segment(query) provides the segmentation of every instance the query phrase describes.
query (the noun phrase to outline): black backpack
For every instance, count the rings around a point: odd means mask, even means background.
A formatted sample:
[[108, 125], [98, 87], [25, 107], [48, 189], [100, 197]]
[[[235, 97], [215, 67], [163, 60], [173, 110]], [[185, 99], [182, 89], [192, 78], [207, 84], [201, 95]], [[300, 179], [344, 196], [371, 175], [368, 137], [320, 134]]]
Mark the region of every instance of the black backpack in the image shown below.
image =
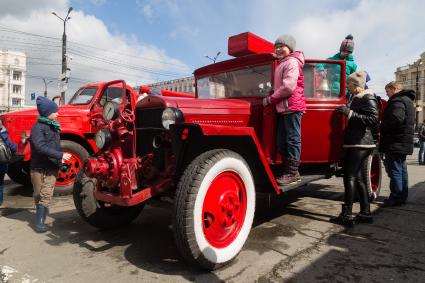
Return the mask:
[[0, 135], [0, 164], [9, 163], [12, 161], [13, 155], [9, 147], [1, 134]]

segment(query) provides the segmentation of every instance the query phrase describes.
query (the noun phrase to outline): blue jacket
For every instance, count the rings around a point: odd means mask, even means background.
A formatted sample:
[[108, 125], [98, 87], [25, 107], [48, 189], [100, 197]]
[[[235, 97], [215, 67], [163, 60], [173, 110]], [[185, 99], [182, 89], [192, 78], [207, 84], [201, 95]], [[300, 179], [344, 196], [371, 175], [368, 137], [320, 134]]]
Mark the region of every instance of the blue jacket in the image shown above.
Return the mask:
[[9, 139], [9, 134], [6, 128], [4, 127], [3, 126], [0, 130], [0, 134], [3, 139], [8, 147], [9, 147], [13, 154], [14, 153], [16, 152], [18, 148], [16, 144]]
[[[9, 147], [12, 153], [14, 153], [16, 152], [18, 148], [16, 144], [9, 139], [9, 135], [7, 130], [5, 127], [1, 127], [3, 128], [0, 128], [0, 134], [3, 139], [8, 147]], [[7, 172], [8, 168], [8, 164], [6, 163], [2, 164], [0, 164], [0, 174], [4, 174]]]
[[59, 132], [56, 131], [52, 125], [49, 125], [38, 122], [32, 127], [30, 136], [31, 154], [31, 164], [30, 168], [33, 169], [58, 170], [62, 163], [62, 159], [63, 153], [61, 149], [60, 137]]

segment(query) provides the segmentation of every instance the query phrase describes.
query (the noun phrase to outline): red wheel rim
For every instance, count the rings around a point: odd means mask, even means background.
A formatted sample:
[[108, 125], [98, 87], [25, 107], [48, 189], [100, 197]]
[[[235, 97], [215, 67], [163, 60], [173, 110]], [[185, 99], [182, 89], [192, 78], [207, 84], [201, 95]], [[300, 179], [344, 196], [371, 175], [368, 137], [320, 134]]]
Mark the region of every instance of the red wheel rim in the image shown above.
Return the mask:
[[67, 167], [67, 170], [60, 169], [58, 175], [56, 183], [57, 188], [58, 187], [64, 187], [74, 183], [76, 178], [76, 176], [80, 169], [82, 165], [82, 163], [79, 157], [74, 153], [70, 151], [65, 151], [73, 156], [63, 164]]
[[214, 247], [219, 248], [223, 248], [231, 244], [235, 239], [239, 233], [244, 223], [246, 212], [247, 201], [246, 190], [243, 182], [239, 175], [235, 172], [227, 171], [218, 175], [212, 182], [209, 187], [204, 200], [202, 212], [203, 222], [203, 232], [208, 242]]
[[371, 184], [371, 188], [373, 192], [375, 192], [379, 189], [380, 175], [380, 163], [379, 156], [373, 156], [372, 158], [371, 167], [370, 178]]

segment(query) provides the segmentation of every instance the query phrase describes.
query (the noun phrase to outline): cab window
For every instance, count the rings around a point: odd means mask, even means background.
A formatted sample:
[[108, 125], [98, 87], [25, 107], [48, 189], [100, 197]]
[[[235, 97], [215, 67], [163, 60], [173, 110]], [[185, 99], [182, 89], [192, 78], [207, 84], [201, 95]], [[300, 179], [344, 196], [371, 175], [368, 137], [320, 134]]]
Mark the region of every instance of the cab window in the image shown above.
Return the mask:
[[197, 92], [199, 98], [225, 98], [248, 97], [258, 97], [267, 96], [271, 88], [271, 84], [270, 80], [271, 76], [271, 64], [259, 66], [248, 66], [243, 69], [216, 74], [211, 76], [198, 79], [197, 84]]
[[[122, 88], [114, 87], [109, 87], [104, 90], [100, 99], [98, 103], [100, 106], [104, 106], [106, 102], [111, 101], [121, 104], [122, 102]], [[127, 90], [126, 89], [126, 93], [127, 97], [129, 95], [129, 91]]]
[[97, 87], [88, 87], [86, 88], [82, 88], [78, 90], [77, 91], [73, 96], [68, 103], [68, 104], [73, 105], [86, 105], [90, 103], [95, 95], [98, 89]]
[[306, 98], [320, 99], [327, 100], [334, 100], [340, 98], [341, 88], [340, 82], [341, 82], [341, 64], [323, 63], [308, 63], [303, 66], [304, 82], [304, 94]]

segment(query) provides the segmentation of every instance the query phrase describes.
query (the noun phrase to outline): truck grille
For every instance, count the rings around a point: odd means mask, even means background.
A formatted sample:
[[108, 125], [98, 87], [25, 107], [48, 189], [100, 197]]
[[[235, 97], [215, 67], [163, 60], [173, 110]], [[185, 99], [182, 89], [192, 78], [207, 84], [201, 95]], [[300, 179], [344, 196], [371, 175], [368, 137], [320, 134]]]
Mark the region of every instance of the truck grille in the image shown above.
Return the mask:
[[147, 109], [140, 108], [136, 109], [136, 128], [163, 128], [162, 123], [162, 113], [164, 109], [164, 108], [153, 108]]

